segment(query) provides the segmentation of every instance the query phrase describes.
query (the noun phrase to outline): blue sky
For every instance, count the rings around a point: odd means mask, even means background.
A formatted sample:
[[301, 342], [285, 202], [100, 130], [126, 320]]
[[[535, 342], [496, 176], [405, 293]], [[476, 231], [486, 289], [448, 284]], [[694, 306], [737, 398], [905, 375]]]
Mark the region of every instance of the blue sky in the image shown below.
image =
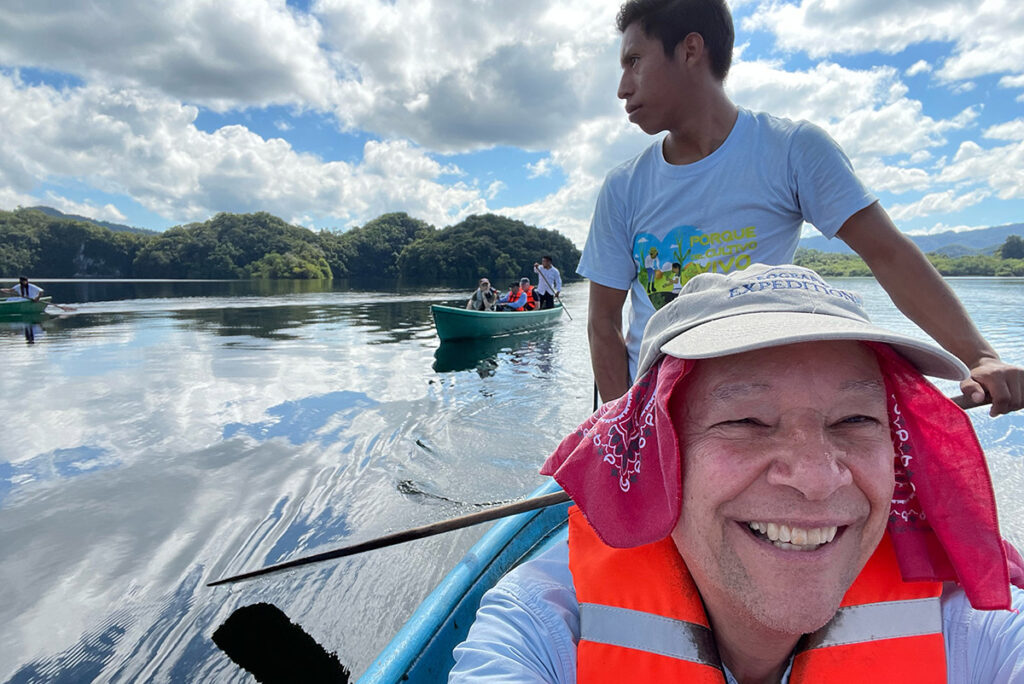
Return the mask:
[[[444, 4], [422, 0], [191, 0], [170, 4], [108, 0], [91, 3], [56, 0], [51, 3], [5, 2], [0, 22], [0, 208], [46, 204], [65, 211], [155, 229], [208, 218], [218, 212], [268, 211], [298, 225], [344, 230], [389, 211], [404, 211], [442, 228], [474, 213], [497, 212], [560, 231], [582, 246], [598, 189], [607, 170], [641, 151], [652, 140], [628, 123], [616, 95], [618, 37], [613, 25], [618, 3], [599, 0], [447, 0]], [[733, 1], [738, 48], [726, 90], [741, 106], [820, 124], [843, 145], [858, 172], [903, 230], [913, 233], [971, 229], [1024, 221], [1024, 5], [1009, 0], [901, 2], [874, 0]]]

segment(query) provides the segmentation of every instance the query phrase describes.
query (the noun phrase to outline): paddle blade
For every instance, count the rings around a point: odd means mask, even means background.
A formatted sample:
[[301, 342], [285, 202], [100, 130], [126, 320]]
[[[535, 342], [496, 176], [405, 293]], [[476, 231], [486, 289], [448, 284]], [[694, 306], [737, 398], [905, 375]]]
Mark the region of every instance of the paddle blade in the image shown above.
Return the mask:
[[335, 653], [329, 653], [298, 625], [294, 623], [276, 606], [266, 603], [259, 603], [236, 609], [212, 636], [213, 642], [236, 663], [252, 674], [257, 680], [266, 684], [290, 683], [298, 681], [348, 684], [351, 673], [338, 659]]

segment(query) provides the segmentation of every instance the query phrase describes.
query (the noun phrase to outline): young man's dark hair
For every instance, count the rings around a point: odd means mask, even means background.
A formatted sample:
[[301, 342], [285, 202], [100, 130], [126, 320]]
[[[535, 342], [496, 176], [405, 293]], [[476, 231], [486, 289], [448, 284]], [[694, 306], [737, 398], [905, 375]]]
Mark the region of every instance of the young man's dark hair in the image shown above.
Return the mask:
[[629, 0], [621, 6], [617, 18], [617, 29], [624, 33], [632, 23], [639, 21], [645, 35], [661, 40], [666, 55], [671, 57], [677, 44], [691, 33], [701, 34], [708, 54], [712, 74], [720, 81], [724, 81], [730, 68], [734, 42], [734, 30], [731, 14], [724, 0]]

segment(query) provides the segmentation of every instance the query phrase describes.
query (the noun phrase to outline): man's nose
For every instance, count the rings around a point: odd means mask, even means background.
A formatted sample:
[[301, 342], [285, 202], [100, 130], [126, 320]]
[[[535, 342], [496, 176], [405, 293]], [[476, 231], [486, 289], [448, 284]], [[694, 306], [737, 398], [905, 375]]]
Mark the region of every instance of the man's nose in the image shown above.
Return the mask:
[[624, 69], [618, 86], [617, 97], [624, 100], [628, 98], [632, 93], [633, 88], [632, 81], [630, 77], [630, 70]]
[[852, 483], [852, 474], [845, 464], [846, 453], [830, 442], [823, 427], [803, 427], [790, 431], [778, 441], [777, 451], [767, 472], [768, 484], [790, 487], [800, 492], [807, 500], [816, 501], [825, 500], [839, 489]]

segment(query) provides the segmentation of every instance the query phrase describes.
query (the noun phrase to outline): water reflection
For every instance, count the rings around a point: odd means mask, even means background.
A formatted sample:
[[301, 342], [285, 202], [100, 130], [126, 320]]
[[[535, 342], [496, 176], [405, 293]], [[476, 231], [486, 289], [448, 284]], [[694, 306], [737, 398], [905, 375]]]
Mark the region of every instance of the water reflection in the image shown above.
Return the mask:
[[[295, 445], [316, 441], [326, 445], [341, 441], [343, 433], [349, 429], [353, 420], [364, 410], [375, 406], [379, 403], [361, 392], [339, 391], [323, 395], [311, 396], [295, 401], [287, 401], [267, 409], [266, 413], [273, 417], [269, 420], [249, 424], [231, 423], [224, 426], [223, 435], [225, 439], [245, 435], [259, 441], [263, 441], [282, 436]], [[331, 430], [325, 430], [329, 425]]]
[[405, 341], [423, 337], [425, 332], [431, 331], [433, 325], [428, 301], [385, 301], [363, 303], [344, 308], [337, 313], [347, 320], [366, 327], [367, 331], [373, 333], [384, 333], [381, 337], [369, 340], [367, 344], [386, 344]]
[[346, 281], [271, 280], [179, 281], [173, 280], [129, 281], [75, 280], [44, 280], [46, 292], [56, 301], [82, 303], [120, 300], [201, 297], [212, 297], [291, 296], [301, 294], [337, 291], [349, 290]]
[[550, 371], [552, 360], [555, 354], [552, 331], [531, 331], [513, 335], [499, 337], [441, 341], [434, 353], [433, 371], [440, 373], [445, 373], [469, 370], [475, 370], [481, 378], [494, 375], [499, 366], [499, 355], [506, 354], [511, 364], [534, 363], [544, 373]]
[[[74, 477], [101, 469], [114, 467], [118, 464], [106, 448], [89, 445], [84, 445], [76, 447], [56, 450], [16, 463], [0, 461], [0, 504], [5, 497], [17, 488], [33, 484]], [[39, 416], [39, 429], [49, 429], [50, 425], [44, 417]]]
[[316, 319], [315, 311], [309, 306], [285, 305], [281, 306], [247, 307], [243, 308], [207, 308], [195, 310], [173, 311], [174, 318], [202, 330], [207, 330], [218, 336], [229, 337], [243, 336], [276, 340], [297, 339], [300, 335], [283, 331], [296, 330]]
[[0, 336], [23, 336], [27, 344], [34, 344], [38, 338], [42, 338], [46, 334], [41, 317], [34, 317], [25, 319], [18, 318], [14, 320], [7, 318], [0, 320]]

